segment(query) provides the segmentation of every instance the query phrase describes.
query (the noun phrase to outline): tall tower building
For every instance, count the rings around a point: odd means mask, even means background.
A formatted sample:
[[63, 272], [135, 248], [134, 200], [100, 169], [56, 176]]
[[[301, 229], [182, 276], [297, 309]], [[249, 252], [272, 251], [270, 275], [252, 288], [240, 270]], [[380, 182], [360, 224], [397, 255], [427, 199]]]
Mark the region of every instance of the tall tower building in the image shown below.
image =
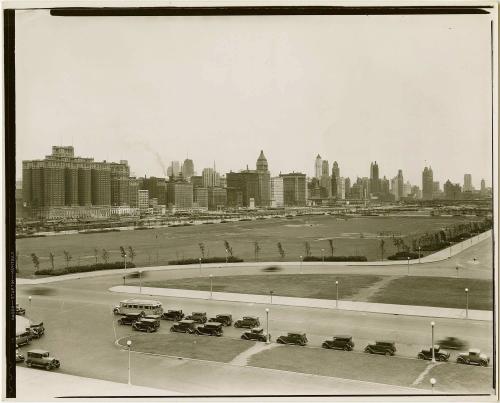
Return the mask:
[[182, 174], [184, 179], [188, 179], [192, 177], [194, 174], [194, 164], [192, 160], [186, 158], [183, 163], [182, 166]]
[[471, 174], [465, 174], [464, 177], [464, 182], [463, 191], [465, 192], [469, 191], [469, 192], [473, 191], [472, 181], [472, 177]]
[[431, 200], [433, 197], [433, 172], [430, 166], [428, 167], [424, 167], [424, 169], [422, 173], [422, 198], [425, 200]]
[[331, 186], [329, 172], [329, 164], [327, 160], [323, 160], [322, 163], [322, 173], [320, 181], [321, 191], [321, 196], [324, 197], [331, 197]]
[[333, 165], [332, 166], [332, 177], [334, 176], [337, 180], [337, 182], [340, 177], [340, 170], [337, 161], [334, 161]]
[[481, 181], [481, 190], [480, 188], [481, 194], [484, 194], [486, 191], [486, 186], [485, 181], [483, 178]]
[[320, 155], [318, 154], [315, 161], [315, 178], [320, 179], [322, 174], [322, 160]]
[[215, 168], [204, 168], [202, 172], [202, 183], [203, 187], [218, 187], [220, 183], [220, 174], [216, 172]]
[[370, 185], [371, 193], [376, 194], [380, 193], [380, 185], [379, 172], [379, 168], [377, 163], [376, 161], [371, 163], [370, 168]]
[[403, 195], [404, 183], [403, 173], [401, 169], [399, 170], [398, 171], [397, 179], [398, 183], [398, 197], [399, 199], [404, 196]]

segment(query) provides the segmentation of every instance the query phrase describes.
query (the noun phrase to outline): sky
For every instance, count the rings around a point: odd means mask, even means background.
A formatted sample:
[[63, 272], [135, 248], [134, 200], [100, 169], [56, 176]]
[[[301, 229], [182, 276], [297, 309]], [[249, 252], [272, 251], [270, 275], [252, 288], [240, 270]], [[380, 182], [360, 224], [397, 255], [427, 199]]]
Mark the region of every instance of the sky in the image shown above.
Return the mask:
[[74, 145], [76, 155], [109, 161], [128, 160], [132, 172], [139, 176], [161, 176], [171, 161], [191, 158], [199, 175], [204, 167], [216, 166], [221, 173], [253, 167], [262, 148], [273, 175], [294, 171], [314, 175], [315, 155], [339, 164], [341, 177], [369, 176], [370, 161], [378, 161], [381, 176], [394, 177], [401, 168], [407, 181], [420, 185], [423, 166], [431, 165], [435, 180], [463, 183], [463, 173], [470, 173], [477, 188], [482, 177], [491, 185], [492, 155], [490, 45], [490, 15], [410, 16], [297, 16], [165, 17], [54, 17], [44, 10], [16, 11], [16, 169], [19, 178], [22, 159], [41, 159], [50, 153], [52, 145]]

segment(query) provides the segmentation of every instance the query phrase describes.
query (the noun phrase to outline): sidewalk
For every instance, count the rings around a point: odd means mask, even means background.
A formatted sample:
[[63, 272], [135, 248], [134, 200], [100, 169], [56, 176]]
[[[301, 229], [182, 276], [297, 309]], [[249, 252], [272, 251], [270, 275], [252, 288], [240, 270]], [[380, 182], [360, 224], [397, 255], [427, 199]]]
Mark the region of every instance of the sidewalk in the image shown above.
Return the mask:
[[16, 400], [27, 401], [41, 401], [54, 400], [66, 397], [88, 397], [97, 396], [103, 398], [117, 396], [123, 396], [120, 400], [127, 400], [127, 396], [147, 397], [148, 396], [180, 396], [181, 394], [173, 391], [157, 389], [102, 380], [82, 377], [55, 372], [50, 372], [37, 369], [32, 369], [16, 366], [16, 379], [17, 393]]
[[[194, 264], [190, 265], [173, 265], [139, 268], [107, 270], [78, 273], [36, 279], [16, 278], [16, 284], [21, 285], [48, 284], [48, 283], [92, 277], [96, 277], [117, 274], [125, 275], [126, 274], [135, 273], [139, 270], [148, 271], [160, 271], [199, 268], [199, 264]], [[430, 263], [445, 260], [460, 253], [465, 250], [492, 236], [490, 230], [464, 241], [456, 244], [451, 247], [421, 258], [420, 263]], [[302, 262], [302, 266], [379, 266], [408, 265], [419, 264], [419, 259], [414, 259], [409, 261], [392, 261], [386, 260], [382, 261], [360, 262]], [[255, 262], [202, 264], [203, 269], [210, 268], [239, 267], [257, 267], [277, 265], [284, 267], [297, 266], [301, 263], [297, 261], [285, 262], [280, 261], [278, 262]]]
[[[334, 309], [399, 315], [418, 316], [440, 318], [466, 319], [466, 309], [459, 309], [423, 306], [402, 305], [360, 302], [339, 300], [337, 305], [337, 300], [304, 298], [288, 297], [272, 295], [272, 305], [298, 306], [303, 307]], [[116, 286], [108, 289], [113, 292], [132, 294], [147, 296], [159, 296], [237, 302], [254, 303], [271, 305], [271, 297], [268, 295], [229, 293], [176, 289], [144, 287], [128, 286]], [[468, 309], [468, 319], [474, 320], [493, 321], [493, 311], [472, 310]]]

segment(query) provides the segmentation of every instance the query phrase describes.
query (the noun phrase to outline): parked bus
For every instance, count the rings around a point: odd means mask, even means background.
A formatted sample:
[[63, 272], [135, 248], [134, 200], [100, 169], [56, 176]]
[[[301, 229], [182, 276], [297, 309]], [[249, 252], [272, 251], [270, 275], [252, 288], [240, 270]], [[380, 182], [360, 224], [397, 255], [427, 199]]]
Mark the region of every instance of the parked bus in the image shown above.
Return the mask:
[[164, 312], [160, 301], [152, 300], [134, 299], [121, 300], [119, 305], [114, 307], [113, 311], [115, 315], [138, 314], [143, 313], [146, 315], [160, 315]]

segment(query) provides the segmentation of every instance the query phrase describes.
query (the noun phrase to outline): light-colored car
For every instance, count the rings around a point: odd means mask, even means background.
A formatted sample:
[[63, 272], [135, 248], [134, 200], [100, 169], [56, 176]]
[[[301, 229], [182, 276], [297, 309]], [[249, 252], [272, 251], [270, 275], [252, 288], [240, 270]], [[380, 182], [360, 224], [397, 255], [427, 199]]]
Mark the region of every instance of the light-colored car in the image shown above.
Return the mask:
[[456, 362], [459, 363], [469, 365], [479, 365], [485, 367], [489, 365], [490, 359], [487, 355], [481, 353], [479, 349], [470, 349], [468, 353], [461, 353], [457, 358]]

